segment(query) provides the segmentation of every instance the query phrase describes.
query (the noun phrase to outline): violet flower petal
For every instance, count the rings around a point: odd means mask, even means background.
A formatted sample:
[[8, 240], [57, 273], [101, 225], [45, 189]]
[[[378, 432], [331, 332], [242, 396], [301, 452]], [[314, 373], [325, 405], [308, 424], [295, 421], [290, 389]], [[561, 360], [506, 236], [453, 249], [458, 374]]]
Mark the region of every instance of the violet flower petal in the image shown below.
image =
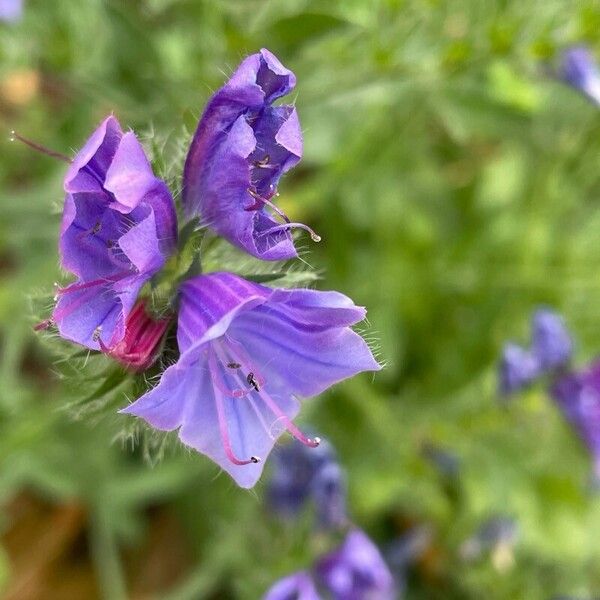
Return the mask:
[[315, 567], [320, 579], [336, 600], [393, 600], [396, 596], [394, 581], [390, 571], [377, 548], [364, 532], [357, 530], [353, 530], [347, 536], [345, 540], [338, 549], [321, 559]]
[[58, 292], [58, 301], [52, 317], [62, 336], [90, 348], [112, 347], [121, 341], [125, 332], [124, 324], [141, 288], [164, 264], [167, 258], [175, 249], [177, 232], [173, 200], [164, 182], [154, 176], [141, 146], [132, 132], [123, 133], [115, 117], [110, 116], [104, 120], [75, 157], [65, 177], [64, 187], [66, 194], [59, 246], [62, 267], [76, 276], [78, 281]]
[[277, 191], [277, 185], [282, 175], [298, 163], [302, 155], [302, 134], [296, 110], [292, 105], [272, 106], [273, 101], [289, 93], [295, 87], [295, 76], [279, 62], [266, 48], [244, 60], [226, 84], [214, 94], [207, 105], [191, 144], [185, 164], [183, 182], [183, 204], [188, 217], [200, 216], [206, 224], [231, 243], [259, 258], [273, 260], [292, 258], [297, 255], [290, 232], [283, 222], [278, 221], [280, 211], [269, 206]]
[[317, 444], [303, 435], [292, 422], [301, 407], [296, 396], [310, 396], [320, 392], [340, 380], [365, 370], [376, 370], [380, 368], [364, 341], [347, 327], [364, 317], [364, 311], [340, 293], [303, 290], [274, 290], [245, 280], [229, 273], [212, 273], [189, 280], [182, 285], [178, 329], [178, 343], [181, 355], [177, 363], [166, 370], [157, 386], [121, 412], [137, 415], [159, 430], [178, 429], [181, 441], [208, 456], [229, 473], [241, 487], [252, 487], [260, 477], [265, 460], [277, 439], [286, 429], [306, 445]]

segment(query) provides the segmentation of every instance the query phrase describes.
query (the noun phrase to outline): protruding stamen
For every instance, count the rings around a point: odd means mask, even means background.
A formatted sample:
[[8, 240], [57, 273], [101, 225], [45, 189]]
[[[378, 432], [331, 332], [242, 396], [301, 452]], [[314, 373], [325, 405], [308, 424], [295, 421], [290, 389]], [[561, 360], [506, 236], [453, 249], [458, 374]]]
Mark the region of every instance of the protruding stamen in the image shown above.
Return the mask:
[[244, 209], [250, 211], [259, 209], [266, 205], [270, 208], [287, 223], [291, 222], [290, 221], [289, 217], [278, 207], [268, 199], [258, 194], [258, 192], [252, 188], [248, 188], [248, 193], [256, 200], [255, 204], [254, 204]]
[[296, 228], [302, 229], [306, 231], [310, 234], [311, 239], [315, 242], [320, 242], [322, 238], [316, 232], [306, 225], [301, 223], [292, 223], [288, 223], [270, 228], [257, 234], [257, 237], [261, 237], [282, 231], [288, 231], [289, 229]]
[[21, 142], [36, 151], [54, 158], [61, 160], [70, 164], [72, 161], [69, 157], [63, 154], [49, 149], [26, 138], [22, 136], [14, 130], [12, 130], [10, 136], [10, 141], [13, 141], [17, 140]]
[[[244, 460], [239, 459], [235, 454], [232, 448], [225, 416], [224, 412], [223, 399], [219, 389], [214, 389], [214, 394], [219, 425], [220, 434], [224, 450], [227, 457], [232, 463], [241, 466], [249, 464], [255, 464], [259, 462], [260, 458], [253, 455], [250, 459]], [[213, 383], [218, 375], [219, 371], [214, 352], [209, 352], [209, 367], [211, 372]]]
[[102, 332], [102, 328], [103, 327], [99, 326], [94, 330], [92, 337], [92, 340], [96, 342], [97, 342], [101, 339], [100, 338]]

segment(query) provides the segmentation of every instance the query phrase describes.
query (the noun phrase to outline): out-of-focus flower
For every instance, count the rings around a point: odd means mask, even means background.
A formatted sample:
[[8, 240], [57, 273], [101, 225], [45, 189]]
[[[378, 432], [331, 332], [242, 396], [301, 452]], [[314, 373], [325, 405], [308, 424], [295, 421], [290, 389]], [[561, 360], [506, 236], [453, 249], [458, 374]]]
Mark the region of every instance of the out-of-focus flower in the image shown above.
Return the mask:
[[385, 554], [387, 564], [390, 566], [395, 580], [396, 589], [401, 592], [405, 589], [408, 573], [411, 567], [420, 560], [431, 547], [433, 539], [433, 533], [430, 527], [423, 525], [419, 525], [413, 527], [406, 531], [392, 542], [387, 548]]
[[19, 21], [22, 17], [23, 9], [23, 0], [0, 0], [0, 21], [11, 23], [15, 23]]
[[423, 444], [421, 451], [423, 456], [431, 462], [437, 469], [442, 476], [449, 478], [454, 478], [458, 476], [460, 468], [460, 459], [452, 452], [446, 449], [437, 446], [429, 442]]
[[313, 580], [309, 573], [302, 571], [289, 576], [275, 583], [264, 596], [262, 600], [321, 600], [321, 596], [318, 593]]
[[159, 430], [179, 429], [180, 441], [208, 456], [230, 474], [241, 487], [252, 487], [261, 475], [263, 464], [278, 437], [287, 429], [296, 439], [309, 446], [317, 446], [319, 442], [306, 437], [292, 422], [301, 407], [297, 398], [315, 396], [334, 384], [361, 371], [372, 371], [381, 369], [364, 340], [349, 327], [365, 318], [365, 309], [357, 306], [347, 297], [338, 293], [301, 289], [295, 290], [271, 289], [248, 281], [229, 273], [213, 273], [188, 280], [181, 286], [177, 337], [180, 354], [178, 362], [166, 370], [157, 386], [122, 411], [142, 418]]
[[391, 600], [397, 597], [393, 577], [388, 567], [377, 548], [365, 533], [359, 530], [354, 530], [349, 533], [340, 547], [333, 552], [319, 560], [315, 569], [320, 580], [336, 600]]
[[539, 362], [533, 354], [520, 346], [512, 343], [507, 343], [504, 348], [499, 370], [499, 386], [501, 395], [508, 395], [517, 392], [531, 384], [541, 373]]
[[573, 341], [562, 317], [554, 311], [544, 309], [540, 309], [535, 312], [532, 322], [532, 339], [531, 352], [538, 362], [541, 368], [546, 371], [564, 367], [570, 361], [573, 351]]
[[586, 47], [572, 47], [563, 52], [561, 58], [558, 75], [563, 81], [584, 94], [593, 102], [597, 105], [600, 105], [600, 72], [592, 54]]
[[109, 116], [92, 135], [73, 160], [64, 181], [66, 196], [59, 244], [62, 267], [77, 276], [78, 281], [57, 291], [58, 301], [52, 316], [61, 336], [93, 349], [113, 348], [123, 340], [125, 333], [125, 322], [135, 303], [142, 287], [164, 264], [167, 257], [175, 248], [177, 233], [173, 201], [165, 183], [154, 175], [142, 148], [132, 131], [124, 134], [116, 118]]
[[99, 340], [102, 350], [116, 360], [132, 370], [137, 371], [143, 371], [153, 364], [157, 357], [157, 350], [166, 330], [171, 322], [170, 318], [153, 319], [148, 313], [143, 301], [139, 301], [127, 317], [125, 324], [125, 334], [122, 340], [110, 349]]
[[210, 100], [199, 123], [185, 163], [183, 183], [183, 203], [188, 217], [200, 216], [207, 225], [234, 245], [261, 259], [270, 260], [288, 259], [297, 256], [290, 231], [297, 227], [308, 230], [314, 240], [319, 241], [319, 237], [305, 225], [291, 222], [283, 212], [273, 204], [272, 200], [277, 194], [277, 185], [282, 175], [298, 163], [302, 155], [302, 137], [296, 109], [293, 105], [272, 105], [275, 100], [288, 94], [295, 86], [296, 79], [293, 73], [283, 66], [266, 48], [244, 60], [229, 80]]
[[333, 529], [347, 525], [346, 500], [346, 486], [345, 475], [337, 460], [335, 451], [327, 441], [322, 441], [317, 449], [309, 448], [293, 440], [291, 443], [280, 446], [275, 450], [272, 475], [268, 485], [267, 496], [270, 507], [277, 513], [285, 517], [294, 517], [311, 498], [316, 509], [318, 525], [324, 529]]
[[594, 482], [600, 481], [600, 361], [596, 361], [586, 368], [578, 372], [567, 374], [558, 379], [551, 388], [551, 393], [567, 420], [575, 430], [591, 454], [594, 465]]
[[499, 387], [501, 395], [508, 395], [519, 391], [534, 382], [537, 378], [557, 371], [564, 368], [570, 360], [573, 352], [573, 341], [562, 317], [555, 312], [547, 309], [538, 309], [533, 315], [531, 327], [531, 345], [528, 350], [516, 344], [510, 343], [505, 345], [499, 369]]
[[460, 554], [463, 560], [470, 561], [478, 559], [484, 552], [489, 552], [494, 566], [499, 571], [507, 571], [514, 563], [513, 549], [518, 539], [519, 531], [515, 520], [507, 517], [497, 516], [486, 520], [478, 529], [474, 535], [466, 540], [460, 547]]

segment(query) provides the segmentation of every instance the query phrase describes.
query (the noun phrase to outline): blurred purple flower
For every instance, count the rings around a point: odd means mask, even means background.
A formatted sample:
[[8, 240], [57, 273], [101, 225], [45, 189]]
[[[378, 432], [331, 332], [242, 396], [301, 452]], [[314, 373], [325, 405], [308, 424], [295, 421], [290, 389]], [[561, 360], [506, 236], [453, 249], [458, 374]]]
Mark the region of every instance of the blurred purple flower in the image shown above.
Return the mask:
[[569, 85], [585, 94], [595, 105], [600, 105], [600, 72], [592, 54], [586, 47], [573, 47], [566, 50], [562, 53], [561, 61], [558, 74], [561, 79]]
[[99, 351], [101, 344], [110, 349], [121, 341], [125, 334], [125, 322], [136, 301], [140, 289], [163, 265], [167, 257], [175, 248], [177, 232], [173, 201], [165, 183], [154, 175], [142, 148], [133, 132], [123, 133], [116, 118], [110, 115], [92, 135], [75, 157], [65, 177], [64, 186], [66, 194], [59, 245], [62, 267], [77, 276], [78, 282], [58, 290], [58, 301], [52, 317], [62, 337]]
[[484, 521], [479, 527], [476, 532], [461, 545], [460, 550], [460, 554], [464, 560], [473, 560], [479, 558], [483, 552], [492, 551], [499, 547], [511, 547], [516, 543], [519, 533], [517, 523], [513, 518], [502, 516], [494, 516]]
[[529, 350], [512, 343], [505, 344], [499, 370], [499, 387], [501, 395], [509, 395], [526, 387], [542, 376], [564, 368], [570, 360], [573, 352], [573, 341], [562, 317], [556, 312], [543, 308], [536, 311], [532, 319], [531, 330], [531, 345]]
[[285, 429], [304, 444], [317, 447], [318, 441], [307, 438], [292, 422], [301, 407], [297, 397], [315, 396], [334, 384], [359, 372], [380, 369], [364, 340], [349, 327], [365, 318], [365, 311], [342, 294], [301, 289], [295, 290], [272, 289], [247, 281], [230, 273], [212, 273], [188, 280], [181, 287], [177, 338], [180, 354], [178, 362], [166, 370], [157, 386], [121, 412], [134, 414], [160, 430], [179, 429], [180, 441], [208, 456], [230, 474], [241, 487], [251, 488], [260, 477], [265, 459]]
[[321, 596], [318, 594], [314, 583], [309, 573], [302, 571], [289, 576], [275, 583], [268, 591], [263, 598], [263, 600], [321, 600]]
[[289, 259], [297, 256], [290, 231], [294, 226], [308, 230], [315, 241], [321, 239], [305, 225], [291, 222], [272, 202], [277, 193], [277, 185], [282, 175], [298, 163], [302, 155], [302, 135], [295, 107], [291, 105], [272, 105], [275, 100], [286, 95], [294, 88], [296, 81], [294, 74], [282, 65], [276, 57], [265, 49], [244, 59], [229, 80], [210, 100], [199, 123], [186, 159], [183, 181], [183, 204], [188, 217], [200, 216], [205, 223], [230, 242], [254, 256], [267, 260]]
[[319, 526], [324, 529], [333, 529], [347, 525], [346, 500], [346, 486], [345, 475], [337, 461], [334, 450], [328, 442], [322, 441], [318, 448], [313, 449], [296, 442], [283, 445], [274, 451], [274, 466], [267, 490], [267, 496], [270, 507], [277, 513], [285, 517], [294, 517], [310, 498], [314, 501]]
[[391, 600], [397, 597], [393, 578], [389, 569], [377, 548], [364, 532], [357, 530], [352, 530], [340, 547], [330, 554], [319, 560], [316, 566], [316, 572], [320, 580], [336, 600]]
[[532, 322], [532, 341], [531, 352], [536, 358], [542, 370], [547, 371], [564, 367], [570, 361], [573, 351], [573, 341], [562, 317], [554, 311], [540, 308], [534, 315]]
[[567, 420], [572, 426], [580, 437], [592, 456], [594, 467], [594, 482], [600, 481], [600, 361], [596, 361], [584, 370], [564, 375], [554, 383], [551, 389], [551, 393]]
[[508, 343], [504, 347], [499, 369], [499, 383], [500, 393], [505, 396], [516, 392], [526, 387], [534, 381], [541, 373], [541, 371], [538, 359], [532, 353], [513, 343]]
[[0, 0], [0, 20], [9, 23], [15, 23], [19, 21], [22, 17], [23, 9], [23, 0]]

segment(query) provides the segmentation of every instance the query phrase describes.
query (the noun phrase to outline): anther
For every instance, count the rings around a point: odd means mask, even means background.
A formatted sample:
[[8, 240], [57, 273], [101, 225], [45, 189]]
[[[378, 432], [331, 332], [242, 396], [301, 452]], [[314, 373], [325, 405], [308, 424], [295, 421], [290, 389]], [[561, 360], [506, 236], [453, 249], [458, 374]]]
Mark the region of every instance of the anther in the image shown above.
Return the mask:
[[239, 363], [235, 362], [230, 362], [226, 364], [229, 369], [236, 370], [242, 367], [241, 366]]
[[263, 159], [256, 161], [253, 163], [255, 167], [260, 168], [272, 168], [274, 167], [268, 163], [270, 163], [270, 159], [269, 155], [265, 155]]
[[28, 146], [34, 150], [41, 153], [57, 159], [61, 160], [70, 164], [72, 161], [69, 157], [63, 154], [49, 149], [26, 138], [22, 136], [13, 129], [10, 134], [10, 141], [12, 142], [17, 140]]
[[101, 226], [101, 222], [97, 221], [91, 230], [91, 233], [94, 234], [98, 233], [101, 229], [102, 225]]
[[261, 460], [260, 457], [255, 456], [251, 456], [250, 459], [251, 462], [255, 464], [256, 464], [262, 461]]
[[100, 327], [99, 325], [94, 331], [92, 336], [92, 340], [96, 342], [99, 341], [101, 335], [102, 329], [101, 325]]

